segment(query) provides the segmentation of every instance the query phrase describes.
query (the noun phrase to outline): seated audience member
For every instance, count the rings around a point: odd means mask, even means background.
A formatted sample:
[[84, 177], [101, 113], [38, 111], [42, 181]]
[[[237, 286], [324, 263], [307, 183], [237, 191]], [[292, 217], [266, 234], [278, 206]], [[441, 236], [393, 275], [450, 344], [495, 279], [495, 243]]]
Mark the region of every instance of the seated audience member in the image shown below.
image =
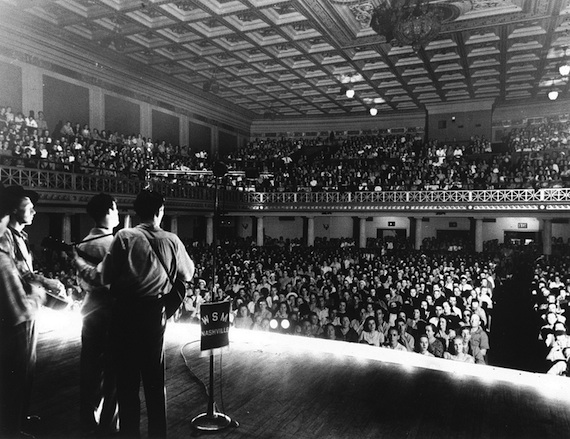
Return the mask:
[[434, 357], [434, 355], [430, 352], [429, 351], [429, 340], [427, 336], [428, 335], [423, 334], [419, 336], [419, 346], [418, 353], [430, 357]]
[[259, 310], [255, 312], [254, 316], [255, 315], [260, 315], [261, 319], [262, 320], [266, 319], [270, 321], [273, 316], [271, 312], [268, 308], [267, 302], [266, 299], [262, 298], [258, 300], [258, 306]]
[[400, 336], [399, 335], [398, 331], [395, 327], [391, 327], [388, 332], [388, 340], [384, 345], [384, 347], [394, 350], [402, 351], [404, 352], [408, 352], [408, 351], [405, 346], [402, 345], [399, 341]]
[[469, 342], [470, 347], [469, 351], [473, 356], [476, 364], [487, 364], [487, 360], [486, 356], [489, 349], [489, 341], [488, 336], [481, 326], [481, 322], [480, 318], [478, 314], [473, 314], [471, 317], [471, 336]]
[[540, 328], [539, 339], [543, 341], [547, 347], [550, 347], [554, 341], [555, 337], [554, 332], [554, 327], [558, 320], [557, 314], [553, 312], [546, 313], [546, 323]]
[[71, 121], [67, 121], [62, 127], [60, 130], [60, 133], [57, 133], [65, 136], [72, 136], [76, 133], [74, 133]]
[[473, 357], [465, 352], [465, 347], [464, 340], [462, 336], [459, 335], [454, 337], [453, 342], [453, 351], [456, 353], [444, 352], [444, 358], [456, 361], [464, 362], [469, 363], [476, 363]]
[[375, 318], [370, 316], [365, 319], [363, 326], [363, 330], [359, 337], [359, 343], [363, 343], [368, 344], [374, 346], [381, 346], [384, 342], [384, 337], [382, 333], [377, 330]]
[[312, 336], [315, 337], [321, 337], [323, 333], [323, 328], [320, 324], [320, 322], [318, 316], [315, 312], [311, 312], [308, 319], [310, 323], [311, 327]]
[[328, 340], [336, 340], [336, 331], [334, 325], [331, 323], [326, 323], [323, 329], [323, 338], [324, 338]]
[[262, 320], [263, 320], [260, 314], [259, 313], [255, 313], [253, 317], [253, 323], [251, 327], [251, 329], [259, 331], [263, 330], [262, 325]]
[[413, 309], [412, 313], [412, 317], [407, 319], [407, 329], [413, 337], [417, 340], [420, 334], [424, 333], [426, 321], [422, 319], [421, 313], [419, 307]]
[[425, 328], [425, 332], [429, 342], [429, 346], [428, 350], [436, 357], [442, 358], [445, 350], [444, 346], [441, 340], [437, 339], [435, 335], [436, 331], [434, 324], [428, 323]]
[[279, 302], [277, 309], [273, 317], [279, 320], [281, 320], [288, 319], [289, 315], [287, 302]]
[[415, 347], [415, 339], [411, 334], [407, 332], [407, 328], [406, 321], [399, 317], [396, 321], [396, 327], [398, 331], [399, 337], [399, 341], [408, 351], [413, 352]]
[[302, 320], [300, 326], [300, 330], [298, 334], [302, 336], [307, 337], [314, 338], [315, 336], [313, 330], [312, 325], [308, 318]]
[[475, 314], [479, 316], [481, 321], [481, 326], [485, 328], [486, 327], [488, 322], [487, 319], [487, 315], [485, 311], [481, 306], [479, 299], [475, 299], [471, 300], [471, 308], [472, 314]]
[[570, 337], [566, 333], [566, 327], [564, 323], [558, 322], [554, 324], [554, 339], [546, 358], [550, 366], [547, 372], [548, 374], [561, 375], [566, 375], [568, 360], [570, 353]]
[[358, 342], [359, 338], [358, 334], [351, 326], [351, 321], [348, 315], [344, 315], [341, 319], [341, 325], [337, 329], [337, 340], [340, 340], [348, 342]]
[[48, 128], [47, 122], [45, 118], [45, 115], [43, 111], [38, 111], [38, 114], [36, 122], [37, 123], [37, 127], [40, 133], [42, 133], [49, 129]]
[[453, 339], [456, 335], [456, 332], [452, 329], [448, 328], [448, 321], [446, 317], [442, 314], [438, 319], [438, 325], [436, 335], [436, 337], [442, 341], [445, 351], [449, 351], [453, 349], [453, 342], [452, 344]]
[[377, 329], [383, 334], [386, 339], [388, 331], [390, 327], [389, 323], [385, 320], [385, 312], [383, 308], [380, 307], [375, 310], [375, 314], [378, 328]]
[[252, 329], [253, 322], [247, 306], [247, 305], [243, 304], [239, 304], [238, 313], [234, 320], [234, 327], [241, 329]]

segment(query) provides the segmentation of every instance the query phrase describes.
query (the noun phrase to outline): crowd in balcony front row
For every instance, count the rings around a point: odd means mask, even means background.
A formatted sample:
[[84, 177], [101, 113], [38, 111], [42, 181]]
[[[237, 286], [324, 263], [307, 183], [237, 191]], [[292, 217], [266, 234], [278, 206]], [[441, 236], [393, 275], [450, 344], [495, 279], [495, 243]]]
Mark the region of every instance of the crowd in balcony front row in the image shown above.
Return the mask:
[[[221, 160], [233, 170], [242, 170], [244, 174], [225, 178], [225, 185], [241, 190], [266, 192], [337, 191], [451, 190], [460, 189], [501, 189], [566, 187], [570, 186], [570, 162], [566, 154], [570, 135], [570, 123], [559, 120], [512, 130], [504, 141], [508, 148], [503, 152], [493, 152], [490, 141], [475, 137], [466, 145], [428, 141], [411, 134], [395, 135], [370, 135], [341, 138], [293, 139], [256, 140], [225, 157], [213, 157], [205, 151], [190, 151], [188, 147], [180, 147], [132, 134], [110, 133], [68, 121], [49, 130], [42, 112], [30, 112], [27, 116], [8, 107], [0, 107], [0, 155], [3, 164], [108, 176], [144, 178], [147, 170], [167, 169], [176, 170], [211, 170], [215, 161]], [[211, 185], [213, 176], [177, 176], [177, 181], [195, 185]]]

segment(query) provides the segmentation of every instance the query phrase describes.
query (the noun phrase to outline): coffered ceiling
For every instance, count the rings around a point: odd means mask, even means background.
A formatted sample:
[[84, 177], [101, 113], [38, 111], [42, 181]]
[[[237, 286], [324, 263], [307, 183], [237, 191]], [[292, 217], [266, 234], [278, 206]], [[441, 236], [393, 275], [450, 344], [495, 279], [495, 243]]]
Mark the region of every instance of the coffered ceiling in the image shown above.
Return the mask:
[[[204, 91], [239, 107], [254, 117], [287, 117], [364, 114], [373, 106], [381, 112], [423, 110], [427, 105], [481, 99], [494, 99], [496, 103], [545, 100], [548, 89], [557, 86], [565, 97], [569, 86], [558, 74], [558, 67], [570, 45], [570, 0], [436, 0], [431, 2], [463, 6], [463, 12], [453, 21], [444, 24], [438, 37], [417, 53], [408, 46], [393, 46], [370, 28], [370, 14], [373, 8], [387, 0], [1, 0], [1, 22], [13, 16], [26, 17], [26, 23], [60, 39], [64, 38], [110, 59], [127, 58], [144, 71], [149, 69], [179, 83], [186, 89]], [[340, 92], [343, 85], [351, 85], [357, 94], [351, 100]]]

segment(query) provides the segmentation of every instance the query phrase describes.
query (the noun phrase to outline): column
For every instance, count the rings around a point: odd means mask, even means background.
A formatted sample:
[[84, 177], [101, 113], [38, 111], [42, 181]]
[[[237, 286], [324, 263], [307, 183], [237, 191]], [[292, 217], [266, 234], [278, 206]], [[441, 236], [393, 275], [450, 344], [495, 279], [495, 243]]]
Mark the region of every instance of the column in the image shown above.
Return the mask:
[[475, 218], [475, 252], [480, 254], [483, 250], [483, 221], [481, 218], [477, 218], [476, 220]]
[[140, 132], [143, 136], [147, 138], [149, 137], [154, 140], [152, 136], [152, 109], [149, 103], [140, 102]]
[[206, 244], [210, 245], [211, 244], [213, 243], [214, 239], [214, 219], [213, 215], [208, 215], [206, 218]]
[[359, 240], [358, 244], [361, 249], [365, 248], [366, 246], [366, 217], [359, 217]]
[[218, 152], [219, 136], [219, 130], [217, 126], [211, 126], [211, 133], [212, 135], [211, 140], [210, 151], [208, 151], [209, 155], [212, 156], [216, 156]]
[[552, 255], [552, 219], [544, 219], [543, 222], [542, 236], [543, 246], [543, 255]]
[[89, 89], [90, 108], [89, 121], [89, 125], [91, 129], [97, 129], [100, 131], [105, 129], [105, 113], [104, 94], [102, 89], [98, 87]]
[[189, 129], [189, 120], [188, 116], [180, 115], [179, 118], [179, 137], [180, 141], [179, 145], [183, 148], [186, 148], [186, 153], [189, 154], [189, 140], [190, 136]]
[[71, 215], [66, 213], [63, 217], [62, 226], [62, 240], [65, 242], [70, 242], [72, 241], [71, 236]]
[[423, 238], [422, 235], [422, 219], [416, 217], [415, 220], [415, 249], [420, 251], [421, 247]]
[[[41, 71], [35, 66], [28, 64], [22, 64], [21, 68], [22, 72], [22, 113], [27, 117], [30, 110], [33, 110], [36, 118], [38, 111], [43, 110], [43, 76]], [[19, 109], [13, 109], [17, 111]]]
[[259, 246], [263, 246], [264, 244], [264, 217], [260, 216], [261, 217], [257, 217], [257, 224], [256, 241], [256, 245]]
[[125, 214], [123, 221], [123, 228], [127, 229], [132, 227], [132, 219], [130, 214]]
[[172, 215], [170, 219], [170, 232], [175, 233], [173, 234], [178, 234], [178, 215]]
[[309, 247], [314, 245], [315, 234], [314, 227], [314, 218], [313, 216], [309, 216], [308, 218], [307, 216], [307, 246], [310, 246]]

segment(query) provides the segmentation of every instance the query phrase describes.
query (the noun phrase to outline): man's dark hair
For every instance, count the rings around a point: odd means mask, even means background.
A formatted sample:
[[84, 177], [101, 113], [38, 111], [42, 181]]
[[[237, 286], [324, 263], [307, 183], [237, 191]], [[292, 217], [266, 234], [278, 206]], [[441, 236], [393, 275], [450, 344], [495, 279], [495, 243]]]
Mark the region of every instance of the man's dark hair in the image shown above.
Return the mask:
[[134, 203], [134, 209], [137, 215], [144, 221], [151, 219], [157, 214], [162, 206], [164, 206], [165, 200], [163, 196], [157, 192], [150, 190], [145, 189], [138, 194], [136, 199]]
[[112, 196], [105, 193], [99, 193], [91, 198], [87, 205], [86, 211], [97, 224], [107, 215], [109, 209], [113, 209], [113, 204], [117, 200]]

